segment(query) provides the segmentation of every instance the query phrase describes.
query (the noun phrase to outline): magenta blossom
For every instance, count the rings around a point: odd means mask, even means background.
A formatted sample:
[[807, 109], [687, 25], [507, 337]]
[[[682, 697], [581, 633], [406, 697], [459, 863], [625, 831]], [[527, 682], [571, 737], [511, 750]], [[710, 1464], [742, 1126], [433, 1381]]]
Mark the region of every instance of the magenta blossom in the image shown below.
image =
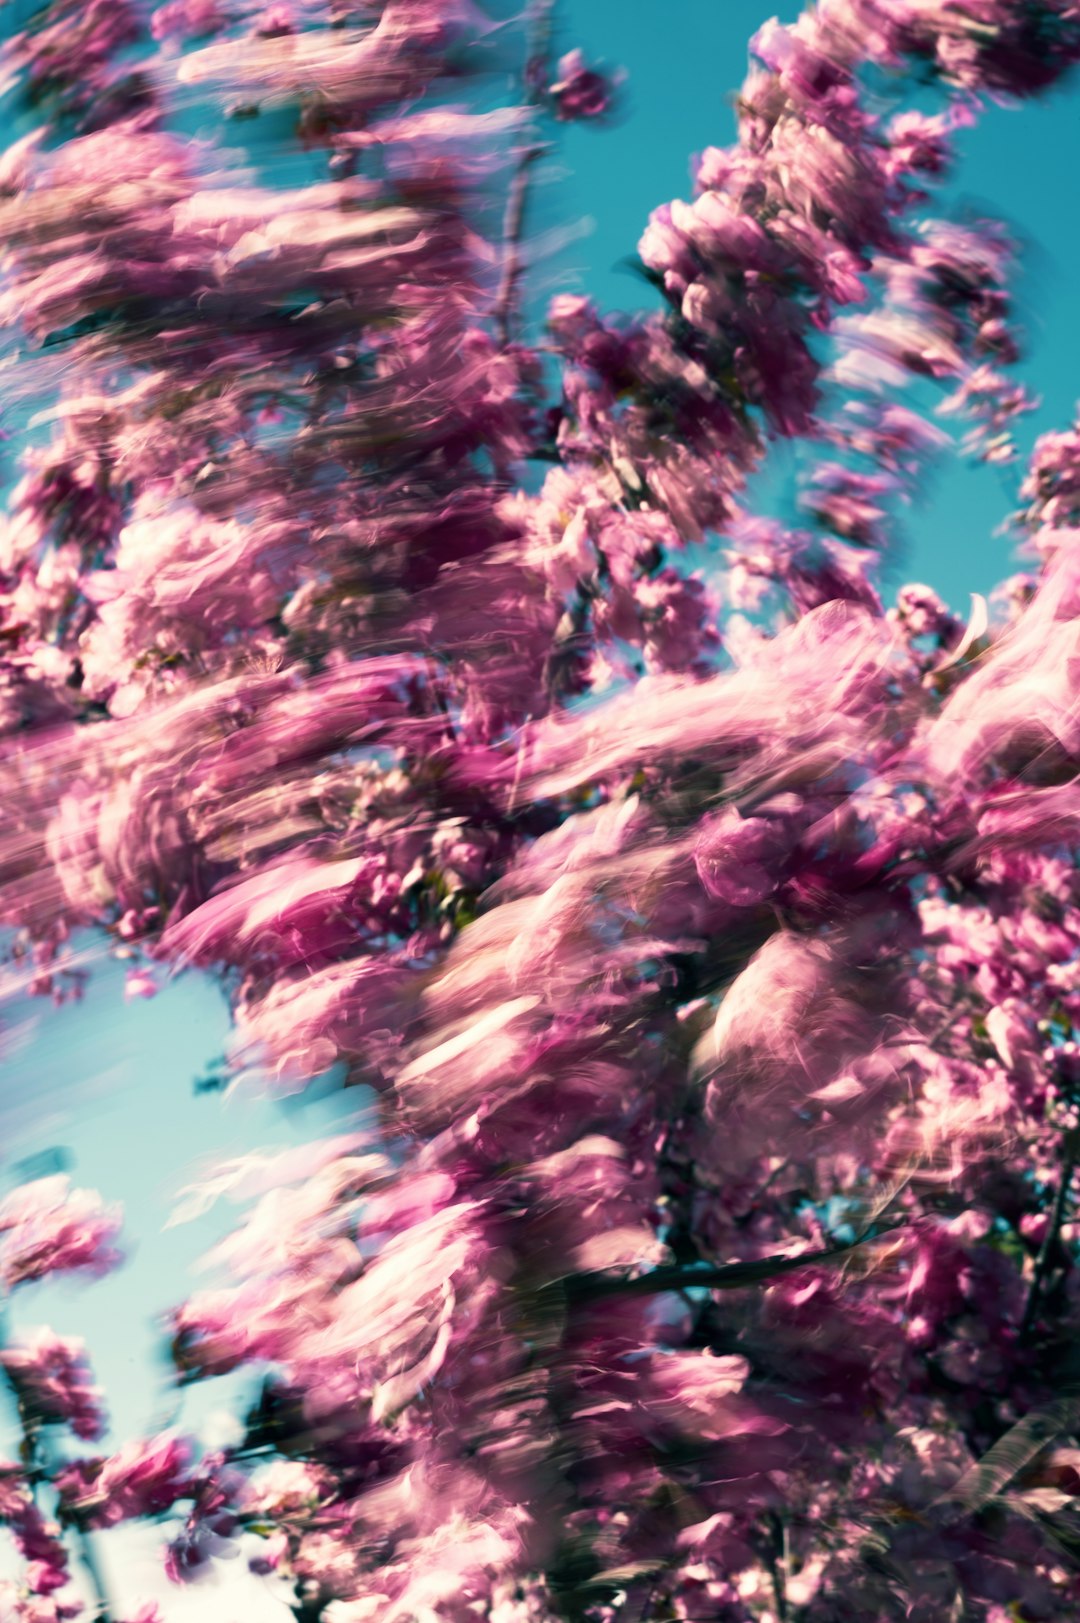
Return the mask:
[[21, 1337], [0, 1350], [0, 1362], [14, 1386], [24, 1410], [43, 1422], [68, 1424], [76, 1436], [87, 1441], [96, 1441], [106, 1429], [100, 1389], [94, 1386], [83, 1343], [77, 1339], [61, 1337], [45, 1327], [31, 1335]]
[[0, 1205], [0, 1277], [9, 1288], [55, 1273], [85, 1271], [100, 1275], [116, 1266], [121, 1256], [113, 1243], [122, 1227], [122, 1216], [118, 1208], [105, 1208], [96, 1192], [72, 1189], [66, 1176], [56, 1175], [30, 1183], [8, 1195]]
[[564, 122], [592, 121], [601, 118], [610, 111], [614, 101], [616, 82], [599, 71], [587, 66], [584, 53], [576, 48], [564, 55], [558, 62], [556, 79], [547, 89], [552, 100], [557, 118]]

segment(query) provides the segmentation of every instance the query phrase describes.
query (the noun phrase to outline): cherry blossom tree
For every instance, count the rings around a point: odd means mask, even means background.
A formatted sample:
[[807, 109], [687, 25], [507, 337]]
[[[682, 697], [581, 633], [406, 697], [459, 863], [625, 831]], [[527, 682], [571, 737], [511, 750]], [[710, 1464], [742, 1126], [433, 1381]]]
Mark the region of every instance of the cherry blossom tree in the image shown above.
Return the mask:
[[[178, 1304], [167, 1331], [180, 1384], [249, 1369], [262, 1384], [239, 1441], [212, 1454], [171, 1433], [91, 1456], [102, 1411], [80, 1347], [18, 1326], [0, 1354], [25, 1441], [1, 1474], [0, 1512], [27, 1563], [5, 1614], [39, 1623], [78, 1615], [70, 1562], [88, 1564], [98, 1617], [121, 1622], [96, 1573], [95, 1545], [125, 1520], [161, 1520], [169, 1576], [187, 1581], [242, 1539], [305, 1623], [861, 1622], [1064, 1618], [1080, 1605], [1078, 1293], [1071, 1183], [1080, 1148], [1080, 878], [1075, 857], [1080, 749], [1080, 430], [1042, 438], [1016, 498], [1030, 566], [964, 620], [917, 582], [884, 603], [878, 577], [898, 516], [947, 438], [926, 403], [961, 421], [968, 454], [1007, 464], [1024, 394], [1008, 293], [1012, 246], [994, 221], [937, 218], [934, 191], [987, 100], [1036, 97], [1080, 59], [1080, 14], [1068, 0], [827, 0], [754, 36], [734, 144], [695, 159], [692, 197], [656, 209], [637, 247], [653, 311], [616, 319], [563, 294], [534, 331], [527, 299], [533, 174], [564, 121], [608, 117], [619, 83], [564, 43], [545, 0], [507, 20], [460, 0], [50, 2], [5, 44], [6, 95], [21, 124], [0, 163], [6, 403], [21, 455], [1, 534], [0, 902], [20, 983], [57, 1000], [79, 989], [74, 937], [93, 927], [130, 961], [130, 996], [189, 966], [219, 975], [234, 1013], [227, 1072], [295, 1092], [325, 1074], [378, 1104], [377, 1120], [274, 1161], [252, 1155], [187, 1194], [191, 1212], [226, 1194], [250, 1209], [213, 1258], [215, 1283]], [[112, 1262], [117, 1221], [95, 1197], [39, 1179], [0, 1209], [3, 1285]], [[746, 484], [782, 438], [811, 448], [799, 528], [754, 510]], [[217, 138], [183, 134], [194, 111]]]

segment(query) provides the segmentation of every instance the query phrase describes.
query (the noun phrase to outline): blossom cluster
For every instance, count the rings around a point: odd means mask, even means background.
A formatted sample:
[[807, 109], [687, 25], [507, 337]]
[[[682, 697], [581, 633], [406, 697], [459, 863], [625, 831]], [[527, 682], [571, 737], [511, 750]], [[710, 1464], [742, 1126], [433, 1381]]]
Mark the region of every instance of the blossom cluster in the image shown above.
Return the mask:
[[[530, 335], [522, 293], [530, 177], [558, 122], [604, 118], [616, 85], [575, 50], [553, 59], [550, 5], [505, 28], [461, 0], [171, 0], [163, 6], [50, 4], [5, 46], [5, 93], [27, 125], [0, 159], [0, 321], [11, 334], [10, 396], [34, 418], [0, 531], [0, 915], [37, 991], [58, 993], [77, 930], [94, 927], [129, 964], [129, 996], [189, 966], [220, 974], [234, 1012], [227, 1069], [293, 1091], [325, 1074], [377, 1101], [376, 1123], [274, 1162], [251, 1156], [189, 1194], [189, 1210], [237, 1193], [250, 1209], [166, 1328], [179, 1387], [245, 1370], [261, 1384], [239, 1440], [210, 1453], [169, 1431], [96, 1456], [51, 1452], [59, 1428], [97, 1442], [103, 1416], [81, 1348], [43, 1331], [0, 1352], [24, 1430], [26, 1460], [1, 1472], [0, 1512], [26, 1563], [8, 1610], [36, 1623], [73, 1615], [67, 1556], [135, 1518], [161, 1522], [176, 1583], [257, 1539], [252, 1569], [287, 1587], [302, 1623], [610, 1623], [653, 1616], [708, 1623], [1054, 1620], [1079, 1608], [1080, 1417], [1071, 1396], [1080, 1308], [1071, 1179], [1080, 1151], [1080, 711], [1080, 431], [1042, 438], [1018, 493], [1032, 569], [965, 621], [919, 582], [884, 604], [879, 581], [899, 512], [949, 438], [920, 409], [930, 383], [976, 455], [1005, 464], [1025, 396], [1008, 292], [1012, 247], [997, 225], [935, 218], [935, 188], [987, 99], [1037, 95], [1080, 60], [1080, 15], [1067, 0], [826, 0], [755, 35], [734, 143], [695, 160], [692, 197], [656, 209], [637, 248], [656, 308], [618, 319], [564, 293]], [[9, 1291], [54, 1272], [112, 1266], [118, 1219], [95, 1197], [47, 1178], [0, 1206], [0, 1278]], [[754, 511], [747, 485], [778, 436], [813, 447], [798, 528]], [[491, 78], [512, 36], [520, 50], [518, 105], [491, 110]], [[176, 117], [196, 107], [220, 135], [185, 141]]]

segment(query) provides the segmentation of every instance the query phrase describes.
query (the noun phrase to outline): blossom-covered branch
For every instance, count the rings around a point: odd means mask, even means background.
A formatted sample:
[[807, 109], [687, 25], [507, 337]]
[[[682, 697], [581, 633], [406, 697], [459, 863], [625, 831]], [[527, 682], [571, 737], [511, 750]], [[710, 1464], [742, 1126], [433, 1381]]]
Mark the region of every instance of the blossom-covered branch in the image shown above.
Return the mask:
[[[1078, 1313], [1069, 1189], [1080, 1074], [1078, 433], [1041, 439], [1017, 496], [1033, 567], [964, 620], [919, 582], [882, 601], [880, 567], [900, 512], [949, 438], [916, 409], [933, 383], [976, 454], [1005, 465], [1025, 396], [1008, 292], [1012, 247], [994, 222], [938, 219], [934, 191], [986, 99], [1033, 97], [1080, 60], [1080, 20], [1066, 0], [828, 0], [756, 34], [734, 142], [695, 160], [692, 196], [657, 208], [638, 247], [659, 308], [630, 319], [561, 294], [538, 335], [523, 327], [527, 175], [560, 121], [606, 112], [612, 80], [458, 0], [50, 5], [6, 42], [4, 92], [19, 124], [0, 166], [8, 401], [31, 423], [0, 535], [0, 905], [20, 986], [61, 999], [76, 982], [75, 932], [96, 929], [129, 964], [129, 996], [191, 966], [220, 975], [235, 1018], [224, 1070], [293, 1091], [328, 1073], [377, 1097], [378, 1120], [283, 1158], [242, 1157], [186, 1196], [190, 1212], [225, 1194], [250, 1207], [167, 1327], [179, 1386], [246, 1368], [262, 1385], [236, 1446], [205, 1454], [171, 1433], [48, 1467], [59, 1528], [104, 1539], [129, 1519], [175, 1520], [165, 1566], [181, 1582], [248, 1536], [308, 1623], [689, 1619], [741, 1623], [1065, 1617], [1078, 1608], [1073, 1435], [1061, 1425], [981, 1502], [948, 1495], [1070, 1380]], [[0, 1212], [7, 1286], [105, 1260], [113, 1223], [93, 1199], [28, 1188]], [[41, 1421], [89, 1439], [99, 1416], [78, 1353], [48, 1337], [7, 1348], [5, 1368]], [[2, 1510], [30, 1565], [14, 1616], [65, 1616], [63, 1545], [13, 1466]], [[797, 527], [753, 511], [747, 485], [779, 436], [813, 447]], [[514, 106], [492, 94], [526, 59]], [[178, 134], [194, 109], [211, 139]]]

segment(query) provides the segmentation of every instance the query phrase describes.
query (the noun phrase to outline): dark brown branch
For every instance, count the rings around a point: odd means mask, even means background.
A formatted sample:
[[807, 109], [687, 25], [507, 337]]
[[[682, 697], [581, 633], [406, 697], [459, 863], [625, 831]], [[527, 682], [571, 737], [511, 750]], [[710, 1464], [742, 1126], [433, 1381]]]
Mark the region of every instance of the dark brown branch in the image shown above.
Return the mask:
[[[544, 154], [545, 144], [531, 137], [520, 153], [510, 186], [503, 221], [503, 268], [492, 316], [500, 340], [504, 346], [512, 342], [518, 290], [524, 267], [522, 253], [530, 175], [534, 165]], [[531, 7], [524, 78], [526, 94], [525, 105], [535, 111], [541, 104], [552, 32], [553, 0], [535, 0]]]
[[1080, 1129], [1072, 1128], [1065, 1136], [1063, 1144], [1063, 1163], [1058, 1187], [1047, 1230], [1038, 1254], [1020, 1326], [1020, 1339], [1028, 1339], [1033, 1328], [1046, 1277], [1050, 1270], [1057, 1245], [1080, 1149]]
[[701, 1287], [716, 1290], [738, 1289], [766, 1282], [806, 1267], [841, 1261], [853, 1252], [903, 1224], [903, 1219], [888, 1223], [879, 1223], [849, 1242], [839, 1243], [797, 1256], [776, 1256], [713, 1267], [677, 1264], [656, 1268], [645, 1274], [633, 1276], [602, 1272], [574, 1275], [560, 1282], [567, 1299], [573, 1302], [591, 1302], [614, 1295], [643, 1295]]
[[786, 1522], [779, 1513], [772, 1511], [768, 1517], [771, 1537], [771, 1548], [767, 1551], [766, 1560], [773, 1587], [778, 1623], [786, 1623], [789, 1616], [787, 1600], [787, 1579], [789, 1568], [789, 1542]]
[[520, 156], [510, 190], [503, 224], [504, 261], [499, 290], [493, 315], [500, 340], [504, 346], [512, 342], [517, 289], [523, 270], [521, 244], [524, 228], [529, 174], [533, 164], [542, 156], [543, 148], [538, 144], [527, 147]]

